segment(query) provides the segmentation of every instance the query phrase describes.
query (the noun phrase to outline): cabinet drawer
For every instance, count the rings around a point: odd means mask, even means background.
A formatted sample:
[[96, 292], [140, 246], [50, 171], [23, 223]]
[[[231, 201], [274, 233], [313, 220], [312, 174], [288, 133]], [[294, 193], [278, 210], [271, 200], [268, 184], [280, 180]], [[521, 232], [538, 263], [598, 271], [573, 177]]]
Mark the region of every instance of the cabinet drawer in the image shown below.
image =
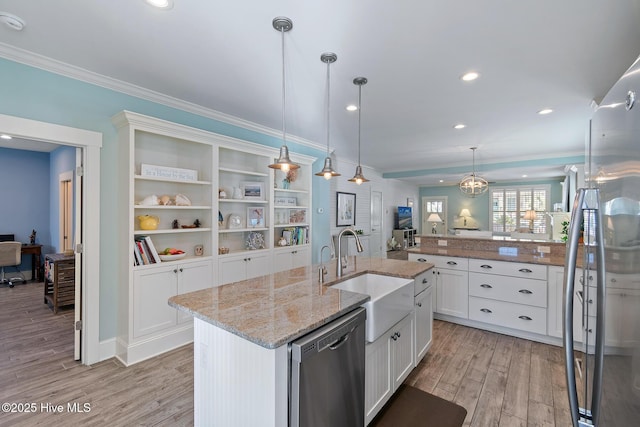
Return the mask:
[[468, 269], [469, 261], [467, 258], [450, 257], [421, 254], [409, 253], [409, 261], [414, 261], [432, 263], [437, 268], [441, 268], [453, 270], [462, 270], [466, 271]]
[[546, 335], [546, 310], [543, 308], [475, 297], [469, 297], [469, 319], [505, 327]]
[[541, 265], [500, 261], [494, 261], [474, 259], [469, 259], [469, 271], [491, 274], [526, 278], [542, 280], [547, 280], [547, 266]]
[[414, 282], [414, 296], [419, 294], [431, 286], [433, 281], [433, 275], [431, 270], [422, 273], [415, 277]]
[[547, 282], [543, 281], [513, 277], [495, 275], [491, 274], [473, 273], [469, 273], [469, 294], [474, 296], [541, 307], [547, 308]]

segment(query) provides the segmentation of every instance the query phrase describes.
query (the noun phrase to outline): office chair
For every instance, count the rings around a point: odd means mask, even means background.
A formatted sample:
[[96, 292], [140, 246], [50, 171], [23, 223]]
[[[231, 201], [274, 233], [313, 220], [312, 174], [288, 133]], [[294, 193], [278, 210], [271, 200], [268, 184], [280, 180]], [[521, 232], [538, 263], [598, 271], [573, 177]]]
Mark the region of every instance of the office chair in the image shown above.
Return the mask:
[[[0, 284], [8, 283], [10, 288], [14, 288], [14, 282], [20, 280], [26, 284], [26, 280], [23, 274], [18, 268], [21, 263], [21, 242], [8, 241], [6, 242], [0, 242]], [[7, 278], [5, 276], [5, 267], [11, 267], [12, 265], [20, 276], [16, 276]]]

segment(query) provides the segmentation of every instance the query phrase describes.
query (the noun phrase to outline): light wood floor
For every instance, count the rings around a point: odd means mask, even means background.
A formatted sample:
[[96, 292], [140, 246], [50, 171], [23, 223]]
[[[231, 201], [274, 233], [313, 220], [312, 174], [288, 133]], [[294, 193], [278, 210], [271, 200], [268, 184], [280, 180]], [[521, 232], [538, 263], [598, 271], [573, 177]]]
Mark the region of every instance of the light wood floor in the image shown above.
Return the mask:
[[[36, 413], [0, 413], [0, 426], [69, 425], [96, 426], [193, 426], [193, 349], [190, 345], [127, 368], [113, 358], [89, 367], [73, 361], [72, 311], [63, 311], [56, 315], [42, 302], [42, 283], [30, 283], [10, 289], [0, 285], [0, 402], [36, 403]], [[464, 406], [469, 411], [464, 425], [481, 427], [554, 426], [570, 426], [562, 365], [562, 352], [559, 348], [435, 320], [433, 345], [426, 357], [410, 375], [407, 383]], [[83, 413], [67, 413], [67, 403], [90, 404], [90, 411]], [[48, 404], [64, 406], [64, 413], [47, 412], [40, 406]]]

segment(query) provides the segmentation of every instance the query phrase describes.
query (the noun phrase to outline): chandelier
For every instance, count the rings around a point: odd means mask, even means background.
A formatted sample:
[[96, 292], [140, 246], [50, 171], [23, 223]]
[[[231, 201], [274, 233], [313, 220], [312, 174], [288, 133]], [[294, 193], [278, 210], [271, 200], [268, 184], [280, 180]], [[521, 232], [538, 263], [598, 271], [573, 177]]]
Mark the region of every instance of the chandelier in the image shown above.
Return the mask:
[[473, 147], [469, 148], [473, 151], [473, 168], [471, 174], [464, 177], [459, 184], [460, 190], [467, 196], [474, 197], [481, 194], [485, 193], [488, 189], [488, 182], [481, 177], [476, 176], [475, 171], [475, 151], [478, 147]]

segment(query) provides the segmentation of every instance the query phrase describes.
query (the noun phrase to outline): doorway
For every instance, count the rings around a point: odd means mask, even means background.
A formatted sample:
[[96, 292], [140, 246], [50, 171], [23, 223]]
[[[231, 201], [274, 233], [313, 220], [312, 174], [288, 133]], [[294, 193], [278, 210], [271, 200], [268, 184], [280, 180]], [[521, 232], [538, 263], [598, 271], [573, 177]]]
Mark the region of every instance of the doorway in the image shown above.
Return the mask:
[[422, 205], [422, 219], [421, 223], [422, 227], [422, 234], [446, 234], [448, 228], [447, 213], [447, 208], [448, 196], [426, 196], [421, 199]]
[[[77, 215], [76, 227], [80, 232], [75, 233], [73, 247], [77, 249], [75, 254], [76, 268], [76, 282], [81, 300], [77, 312], [83, 321], [75, 324], [77, 332], [76, 353], [83, 364], [90, 365], [101, 360], [99, 346], [99, 324], [100, 258], [99, 244], [100, 220], [100, 149], [102, 145], [102, 133], [0, 114], [0, 132], [7, 134], [19, 139], [45, 143], [77, 147], [75, 160], [80, 162], [81, 167], [75, 171], [82, 175], [83, 179], [77, 181], [78, 187], [75, 196], [81, 198], [79, 211]], [[88, 280], [89, 274], [94, 280]]]
[[59, 240], [58, 247], [61, 252], [72, 250], [73, 246], [73, 191], [74, 187], [72, 171], [68, 171], [59, 175]]
[[383, 195], [381, 191], [371, 190], [371, 213], [370, 256], [373, 257], [384, 257], [382, 230], [383, 230]]

